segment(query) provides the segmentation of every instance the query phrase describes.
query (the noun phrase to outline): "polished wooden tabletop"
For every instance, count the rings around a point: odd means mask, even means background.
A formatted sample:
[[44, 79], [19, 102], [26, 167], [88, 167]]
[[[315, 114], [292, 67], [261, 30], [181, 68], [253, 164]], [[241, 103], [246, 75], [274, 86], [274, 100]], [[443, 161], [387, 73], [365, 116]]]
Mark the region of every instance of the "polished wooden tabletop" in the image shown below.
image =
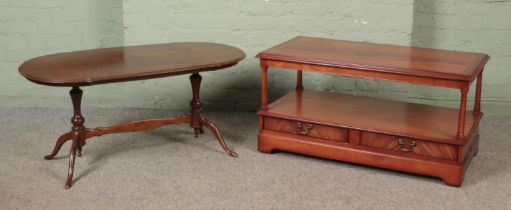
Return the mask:
[[482, 70], [489, 58], [486, 54], [442, 50], [391, 45], [348, 41], [308, 37], [299, 36], [284, 43], [262, 52], [256, 56], [265, 59], [304, 63], [311, 64], [376, 71], [435, 78], [468, 81], [472, 81]]
[[33, 58], [23, 63], [19, 68], [19, 73], [34, 83], [55, 86], [83, 86], [116, 82], [139, 80], [191, 73], [195, 72], [215, 70], [233, 66], [245, 58], [245, 53], [237, 48], [223, 44], [194, 42], [176, 43], [132, 46], [87, 50], [54, 54]]

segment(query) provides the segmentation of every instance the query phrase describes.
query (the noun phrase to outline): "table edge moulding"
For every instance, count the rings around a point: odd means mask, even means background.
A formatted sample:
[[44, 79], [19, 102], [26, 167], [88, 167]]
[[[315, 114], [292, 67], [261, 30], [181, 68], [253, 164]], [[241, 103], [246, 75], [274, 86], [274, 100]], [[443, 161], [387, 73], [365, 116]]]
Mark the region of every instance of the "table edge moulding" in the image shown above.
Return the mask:
[[[221, 69], [233, 66], [245, 58], [245, 53], [237, 48], [222, 44], [199, 42], [182, 42], [176, 43], [144, 45], [107, 48], [60, 53], [33, 58], [23, 63], [19, 68], [19, 73], [32, 82], [44, 85], [70, 87], [70, 94], [74, 111], [71, 121], [72, 126], [70, 131], [61, 135], [58, 139], [51, 154], [43, 157], [47, 160], [53, 159], [66, 141], [71, 141], [68, 171], [65, 188], [70, 188], [73, 183], [74, 164], [76, 156], [82, 156], [82, 149], [88, 138], [114, 133], [133, 132], [159, 128], [163, 126], [177, 124], [189, 124], [194, 131], [196, 137], [204, 132], [203, 126], [209, 129], [216, 138], [226, 153], [233, 157], [239, 156], [226, 145], [223, 136], [217, 127], [202, 114], [201, 102], [199, 96], [202, 77], [199, 73], [203, 71], [209, 71]], [[81, 113], [81, 101], [83, 93], [81, 86], [86, 86], [129, 81], [141, 80], [179, 75], [191, 74], [189, 78], [192, 86], [192, 99], [190, 103], [191, 110], [189, 114], [175, 117], [165, 117], [157, 119], [148, 119], [129, 122], [108, 127], [88, 128], [84, 127], [85, 119]]]
[[[472, 158], [478, 152], [479, 136], [479, 123], [482, 116], [481, 105], [482, 74], [489, 57], [485, 54], [369, 43], [299, 36], [260, 53], [255, 57], [260, 58], [261, 78], [261, 105], [258, 112], [259, 119], [258, 150], [265, 153], [270, 153], [274, 150], [285, 151], [361, 164], [441, 178], [449, 186], [461, 186], [465, 172]], [[392, 81], [458, 89], [461, 93], [459, 109], [381, 99], [337, 93], [303, 90], [303, 71], [317, 72], [330, 74]], [[295, 90], [268, 104], [268, 70], [270, 68], [297, 70]], [[471, 83], [476, 80], [475, 100], [473, 111], [467, 111], [467, 96]]]

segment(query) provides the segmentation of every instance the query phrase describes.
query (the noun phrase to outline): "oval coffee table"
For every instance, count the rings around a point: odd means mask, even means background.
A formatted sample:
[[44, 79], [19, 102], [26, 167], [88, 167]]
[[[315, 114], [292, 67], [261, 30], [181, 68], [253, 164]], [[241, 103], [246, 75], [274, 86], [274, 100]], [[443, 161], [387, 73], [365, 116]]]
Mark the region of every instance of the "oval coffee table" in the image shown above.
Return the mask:
[[[71, 120], [72, 126], [71, 130], [59, 137], [52, 153], [44, 157], [48, 160], [53, 159], [65, 142], [72, 140], [69, 158], [68, 176], [64, 187], [68, 188], [72, 186], [75, 157], [78, 151], [78, 156], [82, 156], [82, 148], [88, 138], [113, 133], [132, 132], [153, 129], [172, 124], [190, 123], [197, 137], [199, 133], [204, 133], [202, 126], [206, 126], [215, 136], [224, 150], [232, 157], [237, 157], [236, 153], [227, 146], [222, 135], [216, 126], [202, 115], [200, 97], [199, 99], [200, 83], [202, 78], [199, 72], [217, 70], [233, 66], [245, 58], [244, 52], [237, 48], [221, 44], [192, 42], [194, 43], [178, 43], [132, 46], [99, 49], [53, 54], [30, 59], [22, 64], [19, 68], [19, 73], [32, 82], [45, 85], [54, 86], [72, 87], [70, 94], [75, 112]], [[81, 113], [81, 105], [82, 91], [79, 87], [95, 85], [173, 76], [184, 74], [191, 74], [190, 78], [193, 96], [190, 103], [191, 109], [190, 114], [173, 118], [151, 119], [129, 122], [109, 127], [103, 127], [92, 129], [83, 127], [85, 120]]]

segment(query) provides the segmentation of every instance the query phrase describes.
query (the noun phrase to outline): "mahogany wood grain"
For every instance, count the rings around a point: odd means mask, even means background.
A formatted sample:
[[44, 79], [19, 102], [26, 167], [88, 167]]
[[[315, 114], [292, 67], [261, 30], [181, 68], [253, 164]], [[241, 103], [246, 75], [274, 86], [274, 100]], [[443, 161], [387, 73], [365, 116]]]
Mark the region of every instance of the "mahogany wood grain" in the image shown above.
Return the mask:
[[[438, 177], [450, 186], [460, 186], [473, 155], [477, 153], [479, 136], [477, 128], [482, 115], [480, 108], [482, 80], [482, 71], [489, 58], [486, 54], [461, 52], [356, 42], [308, 37], [298, 37], [258, 54], [263, 71], [261, 108], [259, 112], [260, 126], [258, 149], [262, 152], [269, 153], [275, 150], [280, 150], [333, 159]], [[304, 90], [300, 87], [302, 71], [306, 71], [419, 84], [459, 89], [461, 93], [460, 109], [455, 109], [348, 95]], [[297, 70], [297, 81], [296, 90], [267, 105], [267, 72], [269, 67]], [[324, 140], [316, 136], [289, 134], [290, 125], [283, 123], [272, 123], [273, 119], [283, 122], [300, 122], [305, 125], [317, 124], [347, 131], [348, 144]], [[474, 112], [466, 111], [466, 105], [468, 88], [476, 76], [478, 80]]]
[[224, 138], [220, 131], [212, 122], [208, 120], [202, 115], [200, 115], [200, 120], [201, 124], [205, 125], [213, 134], [216, 138], [226, 153], [227, 153], [232, 157], [238, 157], [238, 154], [228, 147], [225, 142]]
[[[462, 185], [464, 172], [471, 160], [471, 158], [465, 160], [462, 165], [458, 165], [456, 161], [438, 159], [410, 154], [402, 154], [396, 155], [396, 153], [391, 151], [387, 152], [383, 152], [379, 149], [375, 149], [349, 144], [339, 144], [333, 141], [325, 141], [319, 142], [303, 138], [297, 138], [293, 135], [266, 130], [258, 134], [258, 150], [264, 153], [270, 153], [275, 150], [282, 151], [286, 151], [313, 156], [373, 166], [389, 169], [419, 174], [441, 178], [445, 184], [452, 186], [458, 186]], [[469, 152], [473, 156], [475, 147]]]
[[65, 142], [72, 139], [72, 144], [70, 149], [68, 173], [65, 186], [67, 189], [71, 187], [73, 183], [74, 166], [77, 152], [78, 150], [78, 156], [81, 156], [82, 148], [85, 145], [86, 139], [107, 134], [118, 133], [143, 131], [145, 130], [154, 129], [168, 125], [175, 124], [189, 123], [194, 130], [196, 136], [198, 132], [203, 133], [201, 125], [205, 125], [214, 135], [226, 153], [233, 157], [239, 156], [226, 145], [224, 138], [216, 126], [202, 115], [199, 94], [200, 81], [202, 77], [196, 72], [189, 77], [192, 84], [193, 97], [190, 104], [191, 110], [189, 115], [180, 116], [172, 118], [155, 119], [151, 119], [129, 122], [109, 127], [102, 127], [90, 129], [84, 127], [85, 120], [81, 114], [81, 99], [83, 91], [79, 87], [74, 87], [70, 92], [74, 109], [74, 114], [71, 120], [73, 125], [71, 131], [66, 133], [59, 137], [51, 154], [44, 157], [47, 160], [53, 159]]
[[409, 83], [416, 84], [429, 85], [441, 87], [454, 88], [459, 89], [466, 86], [469, 82], [457, 80], [440, 79], [410, 75], [399, 74], [395, 73], [379, 72], [375, 72], [357, 69], [351, 69], [338, 67], [326, 66], [311, 64], [300, 63], [285, 61], [268, 60], [264, 60], [268, 67], [272, 67], [290, 69], [301, 69], [304, 71], [320, 72], [324, 73], [340, 75], [357, 77], [364, 78], [376, 79]]
[[90, 138], [103, 135], [116, 133], [135, 132], [142, 131], [159, 128], [164, 126], [182, 124], [191, 122], [191, 115], [183, 115], [185, 116], [180, 116], [172, 118], [155, 119], [151, 119], [135, 121], [125, 123], [108, 127], [100, 127], [92, 129], [86, 129], [85, 133], [86, 139]]
[[[146, 130], [153, 129], [172, 124], [176, 124], [187, 123], [191, 122], [191, 116], [189, 115], [174, 118], [164, 119], [151, 119], [147, 120], [135, 121], [113, 126], [109, 127], [103, 127], [92, 129], [84, 129], [83, 134], [80, 134], [81, 141], [75, 141], [75, 137], [73, 135], [73, 141], [70, 154], [69, 160], [68, 179], [67, 177], [65, 188], [69, 188], [72, 186], [73, 182], [74, 162], [79, 143], [83, 142], [81, 146], [85, 145], [85, 140], [97, 136], [101, 136], [107, 134], [116, 133], [133, 132]], [[51, 159], [57, 154], [61, 147], [66, 141], [60, 141], [68, 138], [67, 133], [60, 137], [51, 155], [45, 156], [47, 160]]]
[[[264, 128], [270, 130], [271, 130], [304, 136], [328, 140], [343, 142], [347, 142], [348, 138], [348, 131], [349, 130], [330, 126], [326, 126], [318, 124], [312, 124], [304, 122], [285, 120], [275, 118], [271, 118], [267, 117], [269, 118], [265, 118], [265, 123]], [[302, 127], [296, 127], [300, 124], [298, 124], [299, 122]], [[312, 125], [314, 127], [307, 128], [307, 127]]]
[[84, 126], [85, 120], [81, 113], [81, 101], [83, 93], [81, 89], [77, 87], [73, 87], [70, 94], [72, 101], [74, 113], [71, 119], [72, 126], [71, 131], [72, 144], [70, 148], [69, 162], [68, 171], [68, 176], [66, 181], [65, 188], [70, 188], [72, 185], [74, 171], [74, 167], [77, 150], [78, 152], [78, 156], [81, 156], [82, 148], [85, 144], [85, 128]]
[[[262, 115], [293, 120], [304, 120], [309, 122], [375, 132], [399, 136], [403, 136], [412, 138], [433, 140], [444, 143], [455, 144], [463, 144], [463, 141], [456, 141], [458, 118], [459, 113], [457, 109], [379, 99], [368, 97], [308, 90], [301, 91], [293, 91], [278, 99], [268, 106], [270, 110], [258, 112]], [[471, 114], [466, 116], [466, 124], [465, 135], [468, 135], [473, 126], [477, 125], [480, 118]]]
[[[222, 135], [216, 126], [202, 115], [201, 104], [199, 95], [202, 76], [197, 72], [216, 70], [232, 66], [244, 59], [245, 55], [241, 50], [226, 45], [210, 43], [173, 43], [169, 44], [145, 45], [80, 51], [43, 56], [31, 59], [23, 63], [19, 68], [19, 72], [30, 81], [41, 84], [53, 86], [72, 86], [70, 93], [73, 105], [74, 114], [71, 120], [72, 126], [71, 131], [64, 134], [59, 137], [51, 154], [44, 157], [48, 160], [53, 159], [65, 142], [72, 140], [69, 157], [68, 175], [66, 181], [65, 187], [70, 188], [73, 183], [73, 178], [75, 159], [78, 151], [78, 156], [82, 156], [82, 149], [88, 138], [114, 133], [132, 132], [158, 128], [164, 126], [174, 124], [189, 123], [194, 130], [195, 136], [204, 133], [202, 126], [205, 125], [214, 135], [222, 147], [230, 156], [237, 157], [238, 155], [227, 146]], [[79, 87], [83, 86], [163, 77], [183, 74], [192, 73], [190, 80], [192, 87], [192, 99], [190, 103], [191, 110], [189, 115], [172, 118], [151, 119], [129, 122], [109, 127], [103, 127], [91, 129], [86, 129], [84, 125], [85, 120], [81, 113], [81, 100], [83, 92]]]
[[302, 90], [304, 89], [303, 86], [302, 82], [303, 78], [302, 70], [298, 70], [297, 73], [296, 87], [294, 88], [297, 90]]
[[482, 82], [482, 71], [477, 78], [476, 86], [475, 99], [473, 111], [473, 114], [477, 116], [478, 115], [480, 115], [481, 111], [481, 100]]
[[361, 137], [361, 132], [356, 130], [350, 129], [349, 132], [349, 143], [353, 145], [360, 145]]
[[461, 155], [459, 156], [461, 160], [459, 163], [461, 163], [468, 158], [470, 150], [473, 148], [471, 147], [475, 147], [476, 150], [478, 150], [478, 141], [479, 139], [478, 128], [476, 128], [474, 133], [477, 133], [474, 135], [472, 135], [468, 142], [466, 144], [462, 146], [461, 151]]
[[57, 154], [61, 148], [63, 144], [72, 139], [72, 135], [71, 132], [68, 132], [60, 136], [56, 142], [56, 143], [52, 152], [52, 153], [44, 157], [44, 159], [49, 160], [53, 159]]
[[309, 64], [321, 65], [342, 68], [354, 69], [411, 75], [434, 78], [456, 80], [471, 81], [482, 71], [482, 67], [488, 61], [489, 56], [485, 54], [442, 50], [381, 44], [366, 43], [310, 37], [300, 36], [262, 52], [257, 55], [258, 58], [264, 59], [295, 62]]
[[187, 42], [183, 43], [177, 43], [131, 46], [98, 49], [61, 53], [43, 56], [31, 59], [23, 63], [19, 68], [20, 74], [33, 82], [53, 86], [83, 86], [116, 82], [148, 79], [220, 69], [235, 65], [245, 57], [245, 53], [237, 48], [222, 44], [195, 42]]
[[468, 148], [466, 152], [466, 156], [462, 159], [462, 163], [465, 172], [468, 167], [468, 165], [475, 156], [477, 155], [479, 147], [480, 135], [478, 134], [474, 136], [473, 141], [474, 141], [471, 147]]
[[465, 133], [466, 113], [466, 107], [468, 91], [468, 86], [464, 88], [460, 89], [461, 95], [460, 107], [458, 117], [459, 117], [457, 133], [457, 138], [461, 140], [463, 140], [465, 137]]
[[267, 100], [268, 92], [268, 86], [267, 75], [268, 67], [266, 62], [265, 61], [261, 61], [260, 65], [261, 69], [261, 103], [260, 110], [266, 110], [268, 109], [267, 104], [268, 104]]
[[191, 119], [191, 126], [194, 130], [195, 136], [197, 138], [199, 133], [204, 133], [201, 122], [200, 121], [200, 117], [202, 113], [202, 105], [200, 101], [200, 84], [202, 79], [201, 75], [197, 73], [193, 73], [190, 77], [190, 81], [192, 85], [192, 94], [193, 96], [191, 102], [190, 100], [191, 114], [192, 118]]
[[64, 187], [67, 189], [71, 188], [71, 187], [73, 183], [74, 170], [75, 158], [76, 160], [77, 147], [79, 143], [79, 141], [78, 137], [74, 136], [73, 135], [72, 143], [70, 149], [68, 168], [68, 174], [65, 185]]
[[74, 166], [77, 152], [81, 157], [82, 148], [85, 144], [86, 140], [90, 138], [107, 134], [118, 133], [143, 131], [145, 130], [154, 129], [168, 125], [175, 124], [189, 123], [194, 130], [196, 137], [199, 132], [203, 134], [202, 125], [205, 125], [214, 135], [226, 153], [233, 157], [238, 157], [237, 153], [232, 150], [227, 146], [223, 137], [218, 128], [211, 122], [202, 115], [201, 104], [199, 96], [201, 76], [196, 72], [189, 77], [192, 84], [192, 88], [193, 96], [190, 104], [191, 110], [189, 115], [180, 116], [172, 118], [155, 119], [151, 119], [129, 122], [109, 127], [102, 127], [90, 129], [84, 127], [85, 120], [81, 114], [81, 99], [83, 91], [79, 87], [74, 87], [70, 92], [73, 104], [74, 114], [71, 120], [73, 125], [71, 131], [66, 133], [59, 137], [51, 154], [44, 157], [47, 160], [53, 159], [65, 142], [72, 139], [72, 144], [70, 150], [68, 172], [68, 176], [66, 180], [65, 188], [69, 189], [73, 183]]
[[[380, 134], [369, 132], [362, 132], [361, 137], [361, 145], [375, 148], [379, 148], [398, 152], [402, 152], [431, 157], [452, 160], [457, 160], [457, 151], [455, 146], [447, 144], [428, 142], [419, 140]], [[398, 139], [401, 139], [403, 144], [399, 143]]]

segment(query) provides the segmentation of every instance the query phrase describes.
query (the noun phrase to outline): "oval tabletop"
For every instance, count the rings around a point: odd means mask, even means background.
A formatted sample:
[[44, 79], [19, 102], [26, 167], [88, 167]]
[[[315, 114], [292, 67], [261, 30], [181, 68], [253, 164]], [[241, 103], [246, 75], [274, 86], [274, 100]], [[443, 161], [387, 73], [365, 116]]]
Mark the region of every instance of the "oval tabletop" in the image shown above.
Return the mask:
[[177, 43], [131, 46], [98, 49], [52, 54], [31, 59], [23, 63], [19, 68], [19, 72], [30, 81], [41, 84], [53, 86], [82, 86], [154, 78], [220, 69], [232, 66], [245, 58], [245, 53], [237, 48], [223, 44], [194, 42]]

